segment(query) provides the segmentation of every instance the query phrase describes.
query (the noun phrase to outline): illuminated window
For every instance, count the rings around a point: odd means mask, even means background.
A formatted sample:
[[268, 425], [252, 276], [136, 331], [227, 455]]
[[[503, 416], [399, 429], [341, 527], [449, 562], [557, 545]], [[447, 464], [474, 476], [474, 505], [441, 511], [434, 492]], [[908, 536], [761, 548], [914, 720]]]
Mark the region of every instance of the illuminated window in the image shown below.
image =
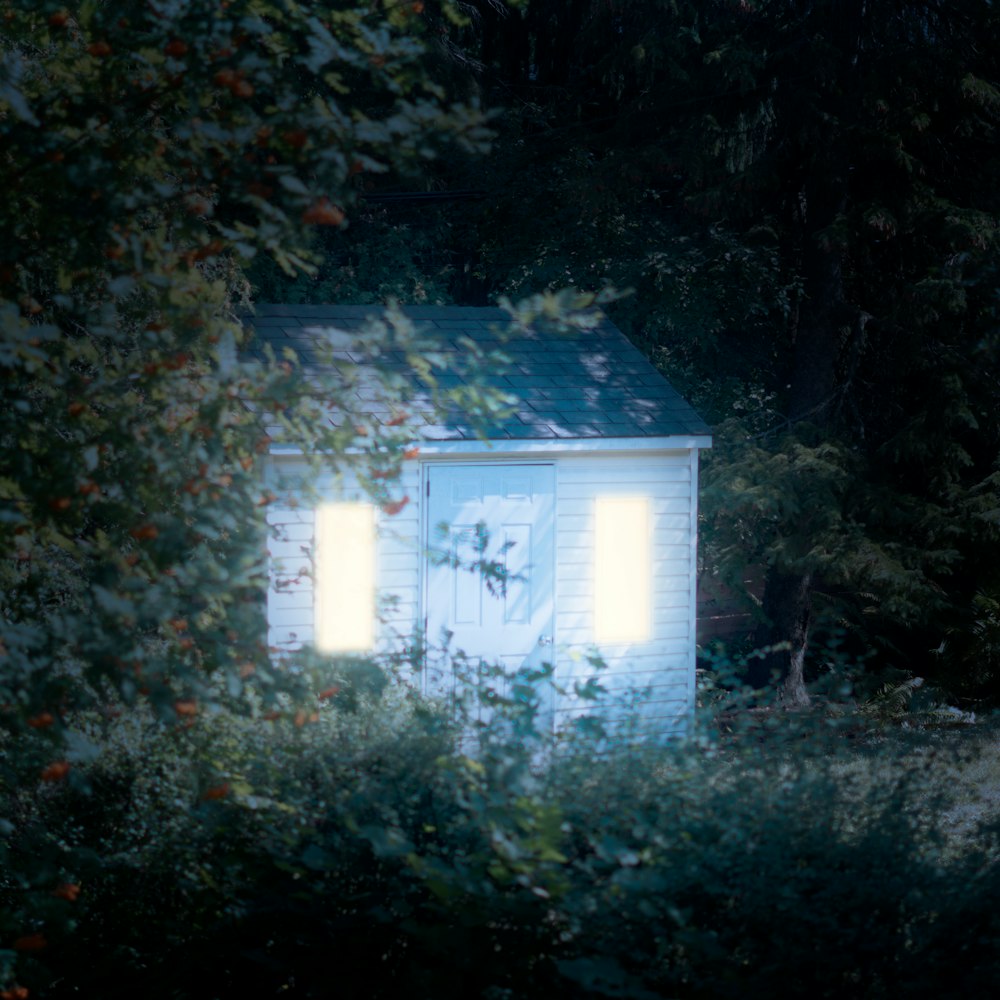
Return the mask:
[[648, 497], [597, 497], [595, 515], [595, 642], [637, 642], [649, 639], [651, 631], [651, 556], [652, 534], [650, 501]]
[[315, 531], [315, 644], [320, 652], [358, 652], [370, 650], [374, 643], [375, 621], [375, 519], [373, 506], [365, 503], [330, 503], [317, 508]]

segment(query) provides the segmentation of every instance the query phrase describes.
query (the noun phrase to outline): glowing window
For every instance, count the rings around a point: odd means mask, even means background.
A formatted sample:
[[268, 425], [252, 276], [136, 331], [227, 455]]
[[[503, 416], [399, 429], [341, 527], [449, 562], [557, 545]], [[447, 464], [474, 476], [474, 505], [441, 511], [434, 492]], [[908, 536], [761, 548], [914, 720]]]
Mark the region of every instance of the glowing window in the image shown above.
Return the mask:
[[357, 652], [370, 650], [374, 644], [375, 622], [375, 519], [373, 506], [365, 503], [330, 503], [317, 508], [315, 532], [315, 643], [318, 650], [324, 652]]
[[637, 642], [647, 640], [651, 633], [651, 556], [652, 534], [650, 501], [648, 497], [597, 497], [595, 515], [595, 642]]

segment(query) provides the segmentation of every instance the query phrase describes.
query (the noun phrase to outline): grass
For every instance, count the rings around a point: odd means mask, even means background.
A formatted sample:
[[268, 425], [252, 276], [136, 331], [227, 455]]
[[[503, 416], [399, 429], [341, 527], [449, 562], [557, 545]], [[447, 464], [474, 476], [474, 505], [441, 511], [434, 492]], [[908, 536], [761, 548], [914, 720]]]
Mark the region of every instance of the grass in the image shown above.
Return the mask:
[[721, 740], [721, 752], [735, 767], [747, 767], [750, 761], [767, 759], [808, 760], [816, 767], [830, 768], [856, 789], [859, 797], [907, 781], [913, 793], [906, 800], [923, 811], [927, 830], [943, 835], [942, 852], [950, 856], [977, 849], [1000, 858], [1000, 712], [973, 720], [936, 714], [906, 714], [883, 721], [862, 713], [843, 714], [825, 705], [811, 712], [793, 715], [768, 710], [744, 712]]
[[[877, 767], [880, 758], [902, 758], [922, 773], [927, 789], [928, 809], [940, 802], [942, 810], [937, 817], [954, 850], [985, 846], [982, 835], [984, 826], [992, 824], [1000, 832], [1000, 714], [979, 721], [925, 726], [901, 724], [874, 737], [870, 753]], [[997, 851], [995, 842], [990, 849]]]

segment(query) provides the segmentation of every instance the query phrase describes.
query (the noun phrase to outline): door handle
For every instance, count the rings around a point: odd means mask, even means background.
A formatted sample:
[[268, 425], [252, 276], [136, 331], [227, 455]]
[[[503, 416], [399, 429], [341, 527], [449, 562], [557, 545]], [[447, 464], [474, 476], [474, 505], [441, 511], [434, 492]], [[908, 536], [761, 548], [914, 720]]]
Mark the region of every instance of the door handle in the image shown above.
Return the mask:
[[538, 645], [543, 646], [551, 645], [553, 642], [552, 636], [546, 635], [540, 635], [538, 639]]

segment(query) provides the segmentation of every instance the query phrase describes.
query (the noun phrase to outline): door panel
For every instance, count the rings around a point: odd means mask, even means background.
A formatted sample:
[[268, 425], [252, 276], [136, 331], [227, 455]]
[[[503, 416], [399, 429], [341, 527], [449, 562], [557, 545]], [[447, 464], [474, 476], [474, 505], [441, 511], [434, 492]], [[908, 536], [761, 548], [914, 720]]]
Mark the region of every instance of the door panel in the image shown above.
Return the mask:
[[[441, 646], [442, 630], [450, 634], [450, 650], [463, 651], [475, 671], [480, 663], [498, 663], [515, 671], [538, 644], [540, 637], [551, 637], [554, 620], [554, 467], [550, 465], [472, 465], [430, 467], [428, 473], [427, 513], [429, 558], [426, 575], [425, 607], [428, 642], [433, 646]], [[448, 693], [455, 687], [452, 660], [447, 660], [438, 669], [426, 671], [428, 692]], [[496, 564], [507, 572], [507, 582], [487, 579], [480, 566], [483, 562]]]

